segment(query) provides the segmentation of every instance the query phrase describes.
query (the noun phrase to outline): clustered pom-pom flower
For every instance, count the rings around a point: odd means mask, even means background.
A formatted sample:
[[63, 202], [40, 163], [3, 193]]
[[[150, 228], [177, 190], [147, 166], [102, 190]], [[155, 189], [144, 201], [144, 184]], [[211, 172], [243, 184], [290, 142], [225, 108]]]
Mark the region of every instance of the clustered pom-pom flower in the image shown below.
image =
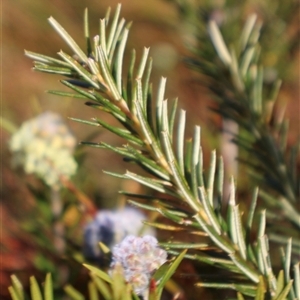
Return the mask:
[[125, 238], [121, 243], [116, 245], [112, 250], [113, 260], [110, 268], [110, 272], [113, 272], [115, 266], [120, 265], [123, 267], [125, 280], [131, 284], [134, 290], [137, 295], [144, 295], [148, 288], [151, 276], [156, 269], [166, 262], [167, 258], [167, 252], [159, 247], [157, 239], [155, 237], [151, 236], [138, 237], [130, 235]]
[[9, 145], [13, 155], [13, 164], [23, 166], [25, 172], [29, 174], [35, 174], [39, 177], [44, 180], [46, 184], [52, 187], [60, 187], [60, 176], [64, 176], [68, 178], [76, 172], [77, 165], [72, 155], [76, 144], [75, 138], [71, 133], [69, 129], [64, 123], [62, 118], [57, 114], [50, 112], [45, 112], [34, 118], [23, 123], [19, 130], [12, 136]]
[[[101, 242], [111, 249], [115, 245], [119, 243], [128, 235], [138, 235], [143, 225], [143, 221], [147, 218], [144, 214], [138, 210], [132, 207], [127, 207], [117, 210], [102, 210], [96, 214], [94, 220], [87, 225], [84, 230], [84, 254], [86, 258], [96, 260], [101, 258], [101, 251], [99, 247], [99, 242]], [[147, 226], [143, 232], [145, 234], [155, 236], [155, 230]]]

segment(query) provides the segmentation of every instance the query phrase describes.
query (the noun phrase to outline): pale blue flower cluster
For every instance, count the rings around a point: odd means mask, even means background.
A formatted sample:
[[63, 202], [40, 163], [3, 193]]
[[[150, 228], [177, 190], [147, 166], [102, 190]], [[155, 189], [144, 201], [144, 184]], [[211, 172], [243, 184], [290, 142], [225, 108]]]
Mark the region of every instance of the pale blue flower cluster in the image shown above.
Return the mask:
[[[95, 260], [101, 258], [101, 251], [98, 243], [101, 242], [111, 249], [115, 245], [119, 243], [128, 235], [138, 235], [143, 227], [143, 221], [146, 220], [146, 216], [140, 211], [132, 207], [126, 207], [118, 210], [102, 210], [98, 212], [93, 221], [86, 226], [84, 230], [84, 254], [86, 258]], [[147, 227], [143, 228], [143, 234], [146, 234], [155, 236], [155, 232], [153, 228]]]
[[144, 295], [147, 293], [151, 276], [155, 270], [156, 270], [167, 261], [167, 252], [159, 247], [157, 239], [155, 237], [151, 236], [138, 237], [130, 235], [125, 238], [121, 243], [115, 246], [112, 251], [113, 256], [113, 260], [110, 268], [110, 272], [113, 272], [115, 266], [118, 265], [122, 266], [124, 273], [124, 277], [127, 282], [131, 284], [134, 290], [137, 295]]
[[21, 165], [26, 173], [30, 174], [34, 174], [43, 179], [46, 184], [52, 187], [56, 188], [60, 186], [60, 175], [68, 178], [76, 172], [77, 164], [72, 155], [76, 144], [76, 139], [71, 133], [69, 129], [65, 124], [61, 116], [51, 112], [46, 112], [32, 119], [23, 123], [19, 130], [13, 134], [9, 144], [11, 150], [13, 154], [13, 163], [16, 165]]

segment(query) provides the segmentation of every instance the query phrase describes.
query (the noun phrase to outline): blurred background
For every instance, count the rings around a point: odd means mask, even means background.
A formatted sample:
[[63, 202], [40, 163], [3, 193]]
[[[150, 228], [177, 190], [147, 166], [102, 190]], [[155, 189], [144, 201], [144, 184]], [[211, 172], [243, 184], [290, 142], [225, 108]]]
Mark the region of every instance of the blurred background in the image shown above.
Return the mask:
[[[68, 120], [68, 117], [87, 119], [97, 116], [113, 123], [113, 120], [104, 114], [86, 106], [81, 100], [64, 98], [45, 93], [46, 90], [67, 90], [59, 83], [60, 77], [31, 71], [32, 61], [24, 55], [24, 49], [54, 57], [60, 49], [70, 52], [64, 42], [48, 23], [47, 18], [52, 16], [67, 30], [80, 46], [85, 47], [83, 35], [83, 11], [86, 6], [89, 10], [91, 36], [98, 34], [99, 18], [103, 18], [109, 5], [114, 9], [119, 1], [111, 0], [54, 0], [50, 1], [34, 0], [2, 1], [2, 117], [18, 127], [25, 121], [45, 111], [53, 111], [63, 116], [79, 142], [85, 140], [104, 141], [116, 146], [123, 142], [110, 133]], [[204, 149], [204, 157], [208, 160], [211, 149], [218, 148], [219, 142], [220, 120], [209, 108], [214, 102], [195, 72], [188, 69], [182, 59], [189, 54], [184, 44], [188, 35], [176, 7], [172, 1], [154, 0], [143, 1], [137, 0], [127, 0], [122, 3], [122, 16], [127, 20], [133, 20], [127, 48], [128, 57], [132, 48], [136, 48], [138, 58], [144, 47], [151, 47], [150, 54], [154, 60], [152, 80], [155, 88], [161, 76], [167, 77], [167, 95], [170, 100], [179, 96], [179, 106], [187, 111], [188, 121], [187, 136], [191, 135], [193, 126], [197, 124], [202, 126], [202, 145]], [[41, 241], [32, 239], [31, 233], [35, 233], [36, 227], [27, 219], [33, 220], [37, 213], [35, 209], [37, 197], [43, 210], [47, 210], [45, 203], [47, 195], [47, 189], [34, 178], [10, 167], [11, 155], [7, 147], [11, 134], [7, 128], [2, 128], [1, 141], [2, 180], [1, 203], [1, 261], [0, 296], [8, 299], [7, 288], [10, 282], [9, 274], [16, 273], [26, 280], [30, 274], [41, 274], [52, 269], [55, 265], [46, 261], [50, 254], [36, 255], [44, 247]], [[123, 162], [122, 158], [108, 151], [79, 146], [76, 153], [80, 166], [72, 181], [100, 208], [107, 207], [112, 209], [120, 199], [119, 189], [136, 192], [141, 188], [131, 182], [124, 182], [104, 174], [103, 170], [123, 173], [127, 168], [136, 169]], [[268, 40], [265, 36], [264, 42], [268, 51], [263, 62], [271, 68], [277, 69], [278, 74], [284, 81], [280, 96], [280, 104], [286, 108], [286, 114], [290, 121], [289, 143], [293, 143], [299, 134], [299, 91], [299, 46], [287, 50], [273, 49], [268, 44]], [[272, 19], [279, 11], [273, 12], [268, 0], [263, 3], [248, 0], [242, 5], [238, 4], [238, 10], [233, 16], [241, 25], [250, 13], [255, 12], [272, 27]], [[287, 10], [281, 20], [283, 28], [277, 39], [280, 44], [280, 34], [286, 35], [291, 39], [299, 38], [299, 14]], [[210, 5], [220, 8], [227, 4], [234, 7], [234, 1], [210, 1]], [[66, 217], [66, 224], [72, 224], [74, 216], [71, 212]], [[185, 272], [192, 272], [187, 264]], [[287, 1], [286, 6], [290, 5], [294, 1]], [[66, 192], [65, 197], [74, 197]], [[203, 0], [203, 6], [208, 4]], [[269, 15], [265, 12], [270, 9]]]

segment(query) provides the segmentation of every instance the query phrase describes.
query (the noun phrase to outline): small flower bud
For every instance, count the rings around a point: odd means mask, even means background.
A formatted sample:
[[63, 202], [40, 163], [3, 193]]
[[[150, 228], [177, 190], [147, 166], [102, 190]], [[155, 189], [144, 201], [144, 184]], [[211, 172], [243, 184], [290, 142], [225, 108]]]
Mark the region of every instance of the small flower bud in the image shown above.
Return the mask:
[[13, 154], [13, 164], [23, 166], [25, 172], [29, 174], [35, 174], [46, 182], [45, 183], [52, 187], [60, 187], [60, 176], [64, 176], [68, 178], [76, 172], [77, 165], [72, 155], [76, 144], [76, 141], [69, 129], [64, 123], [62, 118], [57, 114], [50, 112], [46, 112], [24, 123], [19, 130], [13, 135], [10, 141], [9, 146]]
[[155, 237], [151, 236], [138, 237], [132, 236], [127, 236], [122, 242], [114, 247], [112, 252], [113, 256], [113, 260], [110, 268], [110, 272], [113, 272], [115, 266], [120, 264], [124, 270], [124, 279], [131, 284], [134, 290], [137, 295], [144, 295], [148, 289], [151, 276], [156, 269], [166, 262], [167, 258], [167, 252], [158, 247], [158, 243]]
[[[95, 260], [101, 258], [101, 251], [98, 245], [100, 241], [110, 248], [121, 242], [127, 235], [138, 235], [143, 225], [142, 221], [146, 219], [146, 217], [143, 213], [136, 209], [131, 207], [126, 207], [123, 209], [113, 211], [109, 210], [102, 210], [96, 215], [95, 219], [86, 226], [84, 230], [84, 254], [86, 258]], [[155, 231], [148, 226], [143, 233], [155, 236]]]

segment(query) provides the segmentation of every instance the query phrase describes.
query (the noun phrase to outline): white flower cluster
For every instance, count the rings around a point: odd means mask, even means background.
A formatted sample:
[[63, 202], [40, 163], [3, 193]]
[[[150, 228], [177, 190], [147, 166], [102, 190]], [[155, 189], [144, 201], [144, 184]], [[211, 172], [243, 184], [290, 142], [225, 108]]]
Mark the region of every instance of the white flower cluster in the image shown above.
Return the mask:
[[[125, 208], [113, 211], [111, 210], [102, 210], [96, 215], [94, 220], [87, 225], [84, 230], [84, 255], [89, 259], [97, 259], [101, 258], [101, 252], [98, 243], [101, 242], [111, 249], [115, 245], [119, 243], [128, 235], [138, 235], [143, 225], [142, 221], [146, 219], [146, 217], [142, 212], [132, 207], [125, 207]], [[155, 230], [147, 226], [142, 233], [155, 236]]]
[[137, 237], [132, 235], [126, 237], [122, 242], [114, 247], [112, 252], [113, 256], [113, 261], [110, 268], [110, 272], [113, 272], [115, 266], [121, 265], [124, 271], [124, 279], [131, 284], [134, 290], [137, 295], [143, 295], [147, 292], [151, 276], [156, 269], [166, 262], [167, 258], [167, 252], [164, 250], [158, 247], [158, 242], [156, 238], [152, 236]]
[[21, 165], [27, 174], [35, 174], [46, 182], [45, 183], [52, 187], [60, 187], [60, 181], [59, 177], [62, 175], [68, 178], [76, 172], [77, 165], [72, 155], [76, 144], [75, 138], [71, 133], [69, 129], [64, 123], [62, 118], [57, 114], [50, 112], [46, 112], [22, 124], [20, 128], [12, 137], [9, 144], [11, 150], [13, 154], [13, 163], [16, 165]]

